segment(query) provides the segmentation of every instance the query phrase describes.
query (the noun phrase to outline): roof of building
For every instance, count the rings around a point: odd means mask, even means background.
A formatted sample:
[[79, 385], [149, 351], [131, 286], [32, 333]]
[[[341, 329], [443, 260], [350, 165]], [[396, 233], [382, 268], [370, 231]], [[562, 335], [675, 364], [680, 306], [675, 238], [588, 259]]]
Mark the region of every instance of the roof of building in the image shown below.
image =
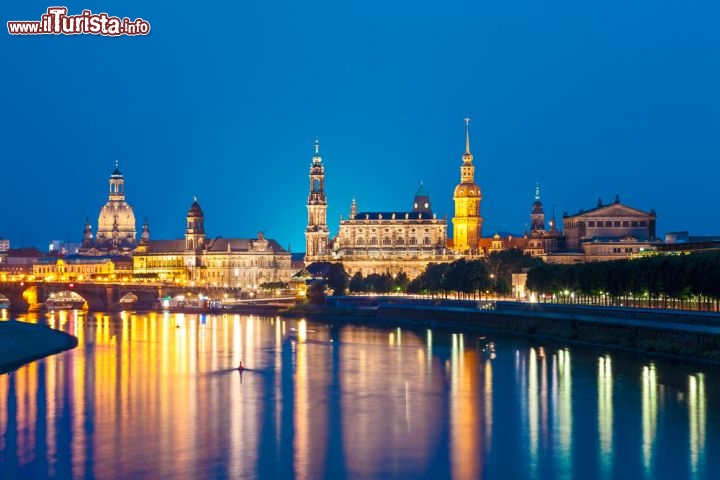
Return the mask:
[[175, 253], [184, 252], [185, 248], [185, 239], [165, 240], [152, 240], [152, 239], [147, 242], [147, 246], [148, 252], [153, 253]]
[[353, 217], [352, 220], [389, 220], [393, 219], [398, 220], [402, 220], [406, 219], [411, 220], [431, 220], [435, 217], [419, 212], [360, 212]]
[[[206, 250], [208, 253], [235, 252], [246, 252], [251, 250], [253, 242], [259, 242], [259, 239], [239, 238], [227, 238], [218, 237], [206, 239]], [[185, 239], [177, 239], [175, 240], [149, 240], [147, 244], [147, 249], [148, 253], [183, 253], [185, 250]], [[267, 242], [267, 250], [276, 253], [288, 253], [278, 242], [272, 239], [265, 239]]]
[[421, 182], [417, 191], [416, 192], [415, 197], [420, 196], [422, 197], [429, 196], [429, 194], [425, 188], [423, 182]]
[[190, 208], [188, 212], [188, 216], [195, 216], [197, 217], [204, 216], [203, 212], [196, 198], [195, 198], [193, 203]]
[[590, 214], [594, 214], [604, 210], [621, 209], [638, 214], [655, 217], [656, 215], [655, 210], [648, 212], [632, 207], [626, 205], [621, 203], [617, 197], [615, 202], [607, 205], [602, 205], [601, 202], [598, 202], [598, 206], [594, 208], [586, 210], [581, 210], [577, 213], [570, 215], [566, 214], [568, 213], [563, 214], [563, 218], [569, 218], [579, 216], [584, 216]]
[[52, 256], [44, 256], [36, 261], [37, 264], [56, 264], [60, 260], [66, 263], [81, 264], [91, 264], [104, 263], [109, 261], [115, 264], [122, 263], [132, 263], [132, 259], [126, 256], [116, 255], [91, 256], [83, 255], [74, 255], [68, 255], [64, 257]]
[[9, 249], [5, 252], [8, 257], [22, 258], [33, 257], [42, 257], [43, 253], [38, 249], [33, 247], [27, 248], [21, 248]]

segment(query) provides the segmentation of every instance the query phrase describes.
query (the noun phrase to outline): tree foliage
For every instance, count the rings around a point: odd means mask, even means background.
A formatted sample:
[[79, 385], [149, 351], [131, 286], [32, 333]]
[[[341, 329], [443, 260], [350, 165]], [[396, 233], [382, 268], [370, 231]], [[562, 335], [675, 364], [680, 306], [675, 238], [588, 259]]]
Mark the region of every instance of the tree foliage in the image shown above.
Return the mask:
[[692, 296], [716, 300], [720, 300], [720, 253], [709, 252], [686, 255], [656, 256], [605, 262], [597, 262], [568, 265], [548, 264], [538, 265], [529, 270], [526, 286], [529, 290], [544, 294], [563, 292], [567, 290], [580, 295], [593, 296], [604, 295], [610, 299], [609, 304], [620, 298], [636, 298], [661, 299], [666, 304], [669, 299], [682, 301]]

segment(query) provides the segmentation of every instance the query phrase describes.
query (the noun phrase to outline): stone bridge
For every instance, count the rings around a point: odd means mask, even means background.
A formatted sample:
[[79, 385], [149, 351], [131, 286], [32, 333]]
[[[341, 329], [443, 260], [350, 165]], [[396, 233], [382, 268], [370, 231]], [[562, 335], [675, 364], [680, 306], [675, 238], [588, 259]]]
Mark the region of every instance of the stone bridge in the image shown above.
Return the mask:
[[[188, 291], [187, 287], [182, 287], [158, 285], [150, 285], [91, 283], [63, 283], [29, 282], [15, 283], [0, 283], [0, 294], [9, 300], [11, 312], [24, 312], [45, 309], [45, 303], [51, 294], [63, 292], [73, 292], [81, 297], [85, 302], [87, 309], [94, 311], [109, 311], [130, 308], [140, 310], [148, 310], [154, 307], [159, 298], [166, 295], [172, 295]], [[123, 302], [119, 300], [131, 293], [133, 301]]]

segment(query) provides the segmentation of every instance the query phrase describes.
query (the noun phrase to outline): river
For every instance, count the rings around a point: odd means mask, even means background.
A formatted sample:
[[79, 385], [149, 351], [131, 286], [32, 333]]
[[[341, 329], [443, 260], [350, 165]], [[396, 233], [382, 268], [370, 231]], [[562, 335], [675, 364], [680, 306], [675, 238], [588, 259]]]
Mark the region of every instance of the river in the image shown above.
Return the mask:
[[[89, 314], [72, 311], [18, 319], [43, 322], [79, 337], [77, 349], [36, 361], [0, 379], [0, 470], [3, 478], [138, 478], [431, 478], [484, 479], [720, 478], [720, 368], [637, 354], [476, 333], [339, 324], [334, 326], [308, 320], [232, 315], [153, 314]], [[241, 374], [236, 367], [241, 360], [248, 369]]]

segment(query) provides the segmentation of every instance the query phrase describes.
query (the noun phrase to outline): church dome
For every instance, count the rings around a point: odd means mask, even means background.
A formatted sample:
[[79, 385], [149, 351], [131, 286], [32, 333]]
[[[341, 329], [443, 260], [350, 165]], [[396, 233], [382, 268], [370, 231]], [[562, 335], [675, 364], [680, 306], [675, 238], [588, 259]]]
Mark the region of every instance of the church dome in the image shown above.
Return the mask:
[[98, 218], [98, 225], [95, 246], [104, 249], [114, 245], [123, 248], [132, 248], [136, 242], [136, 222], [132, 207], [125, 201], [124, 180], [116, 161], [116, 167], [110, 177], [108, 202], [101, 209]]
[[[134, 239], [135, 235], [135, 218], [133, 210], [131, 206], [125, 202], [121, 202], [113, 201], [106, 204], [101, 209], [98, 220], [98, 236], [102, 231], [112, 232], [116, 222], [118, 231], [122, 233], [124, 232], [130, 234]], [[121, 235], [122, 239], [126, 235]]]
[[190, 217], [202, 217], [205, 215], [204, 214], [199, 204], [196, 199], [195, 199], [188, 212], [187, 216]]
[[475, 184], [461, 183], [456, 186], [453, 197], [479, 197], [481, 193], [479, 187]]

